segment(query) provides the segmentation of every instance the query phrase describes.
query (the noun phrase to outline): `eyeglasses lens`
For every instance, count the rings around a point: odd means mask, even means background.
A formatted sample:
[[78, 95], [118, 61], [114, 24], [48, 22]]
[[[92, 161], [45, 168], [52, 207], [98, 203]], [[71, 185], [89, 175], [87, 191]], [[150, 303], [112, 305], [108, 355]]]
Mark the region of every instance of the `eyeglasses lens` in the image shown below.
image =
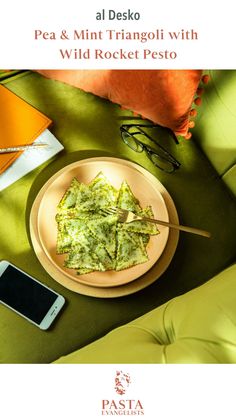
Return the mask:
[[136, 152], [140, 152], [139, 153], [143, 151], [143, 147], [142, 144], [139, 143], [139, 141], [137, 141], [133, 135], [125, 131], [122, 131], [122, 137], [125, 143], [132, 149]]
[[163, 157], [156, 155], [158, 154], [150, 153], [150, 152], [148, 153], [149, 157], [153, 163], [155, 165], [166, 172], [170, 173], [174, 171], [174, 167], [172, 163], [171, 162], [167, 160], [162, 158]]

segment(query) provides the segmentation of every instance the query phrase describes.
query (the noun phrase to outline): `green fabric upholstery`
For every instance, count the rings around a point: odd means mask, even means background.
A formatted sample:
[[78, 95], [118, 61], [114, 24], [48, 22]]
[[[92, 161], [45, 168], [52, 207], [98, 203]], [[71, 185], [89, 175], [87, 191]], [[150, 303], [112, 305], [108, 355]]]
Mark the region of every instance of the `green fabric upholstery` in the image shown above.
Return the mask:
[[[56, 157], [0, 193], [0, 259], [7, 259], [66, 297], [66, 306], [52, 328], [45, 332], [32, 325], [5, 307], [0, 305], [0, 363], [49, 363], [86, 345], [103, 336], [109, 331], [142, 315], [173, 298], [202, 284], [235, 261], [236, 237], [236, 227], [235, 223], [236, 203], [226, 188], [224, 183], [194, 140], [188, 141], [181, 139], [177, 147], [173, 142], [164, 128], [159, 130], [159, 141], [168, 148], [181, 163], [181, 168], [176, 173], [169, 175], [162, 172], [153, 166], [144, 153], [136, 154], [120, 140], [119, 125], [131, 117], [130, 113], [109, 102], [62, 83], [47, 79], [35, 73], [29, 72], [7, 78], [5, 86], [54, 120], [52, 131], [66, 149]], [[171, 264], [167, 270], [154, 284], [135, 294], [121, 298], [113, 299], [92, 298], [74, 293], [63, 287], [51, 278], [41, 266], [32, 248], [29, 230], [29, 216], [32, 203], [43, 184], [56, 172], [69, 163], [94, 156], [113, 156], [134, 161], [142, 165], [161, 181], [173, 197], [181, 223], [203, 228], [212, 232], [212, 240], [205, 239], [185, 233], [181, 234], [177, 250]]]
[[222, 177], [222, 178], [224, 182], [228, 187], [230, 189], [234, 196], [236, 196], [236, 164], [234, 164], [231, 168], [226, 171]]
[[210, 82], [204, 89], [202, 100], [202, 104], [198, 110], [198, 116], [196, 120], [196, 128], [193, 129], [194, 140], [198, 142], [206, 155], [232, 192], [236, 197], [236, 143], [235, 139], [236, 127], [236, 71], [230, 70], [210, 71]]
[[236, 307], [234, 290], [236, 286], [236, 265], [233, 265], [203, 285], [181, 296], [175, 298], [163, 305], [128, 324], [116, 329], [97, 341], [71, 354], [56, 361], [56, 363], [187, 363], [236, 363]]

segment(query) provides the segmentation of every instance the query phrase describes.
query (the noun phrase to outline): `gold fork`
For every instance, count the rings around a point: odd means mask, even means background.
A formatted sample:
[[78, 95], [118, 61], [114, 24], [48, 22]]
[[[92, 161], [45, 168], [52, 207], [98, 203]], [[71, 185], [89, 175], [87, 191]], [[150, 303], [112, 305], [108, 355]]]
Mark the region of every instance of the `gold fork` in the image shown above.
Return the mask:
[[146, 221], [150, 222], [171, 228], [190, 233], [198, 235], [209, 238], [211, 237], [211, 234], [207, 231], [191, 227], [180, 225], [174, 224], [164, 221], [161, 220], [144, 217], [139, 216], [130, 211], [124, 209], [113, 207], [108, 207], [110, 208], [105, 208], [101, 210], [101, 213], [106, 216], [107, 215], [117, 215], [118, 217], [118, 221], [124, 223], [130, 223], [134, 221]]

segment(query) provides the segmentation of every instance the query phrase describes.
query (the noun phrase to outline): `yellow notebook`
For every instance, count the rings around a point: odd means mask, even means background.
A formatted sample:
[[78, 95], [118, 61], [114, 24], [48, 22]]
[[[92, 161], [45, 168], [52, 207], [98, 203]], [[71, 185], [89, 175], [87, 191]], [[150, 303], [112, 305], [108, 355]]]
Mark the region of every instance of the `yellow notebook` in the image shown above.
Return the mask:
[[[37, 137], [53, 122], [50, 119], [6, 88], [0, 84], [0, 148], [12, 147], [20, 145], [32, 144]], [[0, 174], [6, 170], [23, 152], [12, 152], [14, 153], [0, 154]]]

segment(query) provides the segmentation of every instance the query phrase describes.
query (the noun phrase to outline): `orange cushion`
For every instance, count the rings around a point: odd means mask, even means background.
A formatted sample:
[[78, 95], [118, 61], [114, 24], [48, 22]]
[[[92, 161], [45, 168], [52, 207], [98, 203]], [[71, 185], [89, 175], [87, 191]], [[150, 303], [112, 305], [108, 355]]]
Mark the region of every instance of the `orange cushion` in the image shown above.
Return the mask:
[[188, 132], [190, 111], [198, 85], [202, 75], [202, 70], [40, 70], [38, 72], [46, 76], [72, 85], [107, 99], [137, 113], [146, 118], [156, 123], [171, 129], [178, 135], [186, 136]]

